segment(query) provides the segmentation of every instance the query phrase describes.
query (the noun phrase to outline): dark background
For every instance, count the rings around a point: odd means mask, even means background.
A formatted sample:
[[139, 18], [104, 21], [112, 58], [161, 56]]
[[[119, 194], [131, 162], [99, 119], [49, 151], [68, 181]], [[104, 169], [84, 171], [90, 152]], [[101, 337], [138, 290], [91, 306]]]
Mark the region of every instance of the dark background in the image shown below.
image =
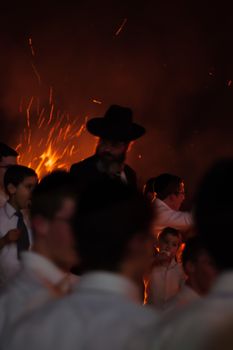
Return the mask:
[[[165, 171], [173, 172], [185, 178], [191, 195], [204, 171], [218, 157], [232, 155], [233, 96], [233, 15], [231, 1], [212, 2], [208, 1], [135, 1], [86, 1], [56, 3], [51, 1], [30, 4], [21, 2], [0, 6], [0, 105], [1, 139], [14, 146], [24, 121], [18, 112], [19, 102], [22, 98], [29, 100], [32, 95], [39, 95], [43, 100], [49, 96], [49, 86], [53, 86], [56, 105], [77, 118], [77, 123], [82, 123], [86, 115], [91, 116], [102, 115], [110, 104], [115, 103], [132, 107], [135, 120], [147, 128], [147, 134], [135, 144], [129, 155], [129, 163], [138, 171], [141, 181]], [[40, 86], [32, 67], [32, 62], [37, 68], [41, 78]], [[31, 36], [36, 56], [32, 57], [28, 41]], [[127, 21], [119, 35], [115, 35], [125, 17]], [[93, 103], [92, 99], [100, 100], [102, 104]], [[86, 155], [90, 154], [89, 148]]]

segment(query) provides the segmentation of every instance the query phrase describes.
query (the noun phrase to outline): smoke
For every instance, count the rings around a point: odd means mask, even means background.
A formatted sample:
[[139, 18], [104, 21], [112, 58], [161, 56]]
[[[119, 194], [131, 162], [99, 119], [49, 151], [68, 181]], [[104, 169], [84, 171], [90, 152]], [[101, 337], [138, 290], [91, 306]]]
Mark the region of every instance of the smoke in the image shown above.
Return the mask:
[[[3, 129], [2, 140], [12, 143], [17, 137], [25, 121], [19, 111], [20, 101], [27, 105], [32, 95], [40, 97], [41, 105], [48, 102], [49, 90], [52, 85], [54, 102], [60, 110], [69, 112], [81, 124], [86, 116], [101, 116], [111, 103], [115, 103], [132, 107], [136, 121], [147, 127], [147, 134], [134, 145], [128, 157], [129, 162], [137, 171], [142, 183], [148, 178], [165, 171], [173, 172], [185, 178], [192, 192], [206, 168], [216, 157], [232, 153], [232, 148], [230, 131], [232, 127], [232, 86], [227, 83], [233, 78], [231, 45], [232, 19], [226, 3], [220, 9], [212, 3], [211, 10], [205, 2], [189, 1], [167, 2], [159, 1], [119, 2], [86, 0], [75, 4], [67, 2], [57, 4], [50, 2], [42, 4], [2, 11], [0, 49], [4, 54], [1, 58], [0, 106]], [[93, 148], [95, 140], [86, 135], [80, 147], [89, 151], [82, 155], [87, 156]], [[119, 34], [115, 34], [126, 17], [127, 21]], [[31, 54], [29, 39], [31, 37], [35, 55]], [[37, 69], [41, 79], [40, 85], [33, 66]], [[101, 104], [93, 103], [93, 99], [98, 100]]]

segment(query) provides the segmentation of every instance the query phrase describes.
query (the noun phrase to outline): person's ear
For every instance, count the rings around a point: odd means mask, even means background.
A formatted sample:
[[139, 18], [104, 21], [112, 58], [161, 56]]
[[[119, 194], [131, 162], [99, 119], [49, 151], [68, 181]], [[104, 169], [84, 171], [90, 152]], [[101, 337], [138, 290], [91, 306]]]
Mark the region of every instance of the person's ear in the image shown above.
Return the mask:
[[14, 195], [15, 194], [17, 189], [16, 186], [15, 186], [11, 183], [10, 182], [7, 186], [7, 191], [10, 195]]

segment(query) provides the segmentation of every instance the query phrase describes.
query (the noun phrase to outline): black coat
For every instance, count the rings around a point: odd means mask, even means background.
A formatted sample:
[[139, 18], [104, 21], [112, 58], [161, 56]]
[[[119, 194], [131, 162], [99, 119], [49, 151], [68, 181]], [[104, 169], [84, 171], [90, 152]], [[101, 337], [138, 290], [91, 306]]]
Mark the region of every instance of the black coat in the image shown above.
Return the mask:
[[[97, 157], [94, 155], [84, 160], [74, 164], [71, 167], [70, 172], [73, 177], [78, 188], [82, 190], [83, 189], [87, 186], [93, 183], [95, 183], [99, 181], [104, 180], [108, 175], [99, 171], [96, 164], [97, 164]], [[135, 187], [137, 186], [137, 180], [135, 171], [130, 167], [127, 165], [124, 166], [124, 171], [126, 176], [128, 185]]]

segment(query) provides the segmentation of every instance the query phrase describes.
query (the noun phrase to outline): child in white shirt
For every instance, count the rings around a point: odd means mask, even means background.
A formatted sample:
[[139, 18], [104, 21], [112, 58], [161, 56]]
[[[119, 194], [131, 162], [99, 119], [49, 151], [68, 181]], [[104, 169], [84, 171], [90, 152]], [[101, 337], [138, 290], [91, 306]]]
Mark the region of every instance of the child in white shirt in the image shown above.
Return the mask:
[[154, 265], [148, 281], [147, 288], [147, 303], [154, 305], [157, 309], [165, 310], [171, 299], [175, 297], [180, 290], [183, 285], [185, 281], [185, 275], [181, 263], [177, 262], [176, 256], [181, 244], [181, 237], [180, 233], [176, 230], [172, 228], [165, 228], [161, 233], [158, 238], [158, 253], [155, 259]]

